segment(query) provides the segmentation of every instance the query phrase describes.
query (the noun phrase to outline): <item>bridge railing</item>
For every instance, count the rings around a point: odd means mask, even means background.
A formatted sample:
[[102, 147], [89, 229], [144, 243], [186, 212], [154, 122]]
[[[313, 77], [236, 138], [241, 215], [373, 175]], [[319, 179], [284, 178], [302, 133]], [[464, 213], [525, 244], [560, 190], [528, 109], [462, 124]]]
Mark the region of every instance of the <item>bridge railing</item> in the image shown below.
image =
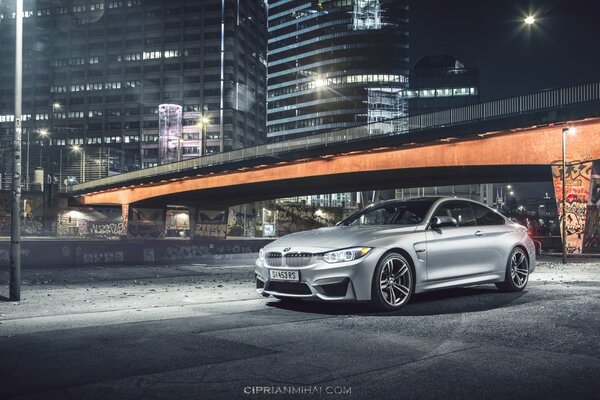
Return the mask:
[[509, 116], [559, 108], [570, 105], [600, 100], [600, 81], [569, 87], [544, 90], [539, 92], [428, 113], [413, 115], [327, 132], [306, 137], [239, 149], [227, 152], [209, 155], [135, 171], [74, 185], [72, 191], [84, 191], [105, 186], [111, 186], [130, 181], [155, 177], [159, 180], [161, 176], [186, 171], [193, 175], [193, 170], [242, 160], [279, 154], [302, 149], [321, 147], [334, 143], [349, 142], [368, 139], [375, 136], [403, 134], [409, 132], [416, 132], [439, 127], [453, 126], [481, 121], [501, 118]]

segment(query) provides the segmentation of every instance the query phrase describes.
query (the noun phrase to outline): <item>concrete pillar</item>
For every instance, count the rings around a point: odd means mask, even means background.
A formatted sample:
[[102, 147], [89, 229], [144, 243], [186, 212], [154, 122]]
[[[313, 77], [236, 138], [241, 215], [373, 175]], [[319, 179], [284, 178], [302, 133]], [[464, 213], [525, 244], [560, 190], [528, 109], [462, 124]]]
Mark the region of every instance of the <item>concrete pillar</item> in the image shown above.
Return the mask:
[[189, 223], [189, 239], [192, 240], [195, 238], [195, 233], [198, 210], [197, 207], [188, 207]]
[[129, 211], [129, 204], [124, 204], [122, 205], [121, 206], [121, 220], [123, 228], [123, 233], [126, 238], [128, 235], [128, 231]]
[[565, 183], [565, 191], [566, 195], [565, 210], [562, 207], [563, 191], [562, 166], [554, 165], [552, 167], [553, 183], [555, 191], [555, 196], [559, 218], [559, 224], [562, 228], [562, 223], [565, 218], [566, 224], [565, 231], [567, 252], [571, 254], [581, 254], [583, 250], [584, 238], [584, 234], [586, 230], [586, 220], [587, 208], [590, 197], [592, 172], [592, 162], [572, 164], [566, 166]]

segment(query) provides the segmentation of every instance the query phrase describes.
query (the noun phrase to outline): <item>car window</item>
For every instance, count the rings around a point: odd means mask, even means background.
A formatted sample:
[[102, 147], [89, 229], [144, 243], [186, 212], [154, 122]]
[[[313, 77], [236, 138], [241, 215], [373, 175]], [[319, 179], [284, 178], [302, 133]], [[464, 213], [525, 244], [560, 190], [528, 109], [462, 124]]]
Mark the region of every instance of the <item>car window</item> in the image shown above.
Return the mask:
[[476, 225], [474, 215], [470, 203], [461, 201], [447, 201], [449, 202], [442, 203], [435, 212], [433, 216], [446, 216], [455, 218], [458, 222], [459, 226], [472, 226]]
[[495, 211], [481, 205], [473, 203], [471, 205], [474, 212], [477, 225], [505, 225], [505, 219]]
[[345, 219], [339, 224], [348, 226], [365, 225], [386, 225], [390, 224], [401, 225], [415, 225], [423, 221], [424, 217], [431, 206], [432, 202], [426, 201], [408, 201], [406, 202], [393, 203], [377, 207], [368, 207]]
[[395, 208], [391, 207], [386, 208], [382, 208], [376, 209], [368, 213], [362, 215], [358, 218], [353, 221], [350, 225], [382, 225], [389, 224], [395, 216], [396, 212]]

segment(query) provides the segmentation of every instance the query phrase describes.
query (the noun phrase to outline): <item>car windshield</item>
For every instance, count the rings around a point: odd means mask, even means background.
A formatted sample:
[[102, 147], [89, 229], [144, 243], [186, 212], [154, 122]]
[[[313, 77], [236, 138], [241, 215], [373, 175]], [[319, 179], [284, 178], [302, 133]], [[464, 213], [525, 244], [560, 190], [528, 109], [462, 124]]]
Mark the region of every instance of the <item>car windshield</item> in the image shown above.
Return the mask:
[[352, 215], [340, 222], [340, 225], [347, 226], [372, 225], [415, 225], [422, 222], [427, 212], [433, 203], [432, 201], [409, 201], [405, 202], [392, 203], [368, 207]]

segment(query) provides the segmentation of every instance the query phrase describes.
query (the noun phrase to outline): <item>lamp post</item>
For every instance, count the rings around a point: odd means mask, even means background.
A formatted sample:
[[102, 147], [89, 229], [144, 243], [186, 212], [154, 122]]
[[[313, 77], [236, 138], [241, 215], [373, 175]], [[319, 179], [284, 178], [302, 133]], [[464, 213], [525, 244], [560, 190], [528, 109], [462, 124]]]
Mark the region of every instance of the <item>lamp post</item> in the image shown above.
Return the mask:
[[562, 180], [562, 197], [561, 206], [562, 210], [561, 225], [562, 247], [562, 259], [564, 265], [567, 261], [567, 243], [566, 220], [566, 141], [567, 135], [571, 135], [575, 134], [574, 129], [568, 128], [562, 128], [562, 172], [561, 176]]
[[22, 113], [22, 69], [23, 37], [23, 0], [15, 0], [15, 60], [14, 123], [12, 171], [11, 236], [10, 268], [9, 277], [9, 299], [13, 301], [19, 301], [21, 289], [21, 185], [21, 144], [22, 127], [21, 123]]
[[202, 156], [206, 155], [206, 150], [207, 132], [208, 124], [210, 123], [210, 119], [207, 117], [201, 117], [197, 124], [200, 130], [199, 135], [201, 134], [202, 135], [199, 141], [200, 143], [199, 155]]
[[43, 129], [39, 131], [39, 138], [40, 142], [39, 147], [39, 154], [40, 152], [39, 159], [39, 167], [42, 167], [42, 150], [44, 139], [48, 137], [49, 135], [49, 131]]
[[81, 166], [80, 164], [81, 172], [81, 180], [83, 184], [85, 181], [85, 149], [82, 147], [78, 145], [73, 145], [72, 148], [73, 151], [81, 154]]
[[178, 162], [181, 161], [182, 155], [182, 147], [184, 143], [183, 137], [178, 139], [177, 156], [177, 160]]

